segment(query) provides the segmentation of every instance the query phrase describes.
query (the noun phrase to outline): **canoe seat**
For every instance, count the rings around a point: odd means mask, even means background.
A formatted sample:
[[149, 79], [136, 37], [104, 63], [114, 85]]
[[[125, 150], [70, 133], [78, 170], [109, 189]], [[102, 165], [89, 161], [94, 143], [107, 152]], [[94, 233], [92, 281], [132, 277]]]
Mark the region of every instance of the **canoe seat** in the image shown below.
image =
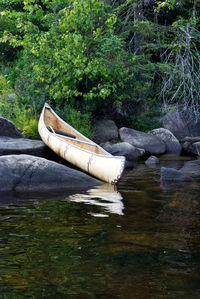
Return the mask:
[[53, 131], [51, 127], [47, 127], [47, 128], [49, 131], [54, 133], [55, 132], [57, 134], [72, 138], [76, 139], [76, 136], [70, 133], [64, 132], [57, 129], [53, 128]]

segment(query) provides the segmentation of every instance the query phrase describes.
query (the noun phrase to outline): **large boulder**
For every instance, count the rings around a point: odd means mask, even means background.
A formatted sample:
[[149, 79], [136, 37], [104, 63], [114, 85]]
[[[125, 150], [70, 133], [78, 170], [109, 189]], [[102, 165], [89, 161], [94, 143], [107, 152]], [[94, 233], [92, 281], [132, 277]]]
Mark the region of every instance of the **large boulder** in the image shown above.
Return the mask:
[[183, 174], [189, 176], [193, 178], [200, 178], [200, 160], [194, 160], [186, 162], [182, 168], [180, 170]]
[[21, 133], [15, 126], [12, 122], [2, 117], [0, 117], [0, 136], [6, 136], [14, 138], [21, 138], [24, 136]]
[[36, 156], [47, 157], [49, 157], [51, 152], [49, 148], [42, 142], [44, 141], [37, 140], [33, 140], [25, 138], [18, 138], [4, 137], [0, 137], [0, 155], [19, 154], [28, 154]]
[[89, 176], [82, 172], [78, 171], [57, 163], [41, 158], [28, 155], [9, 155], [5, 156], [0, 156], [0, 192], [6, 192], [13, 191], [23, 193], [28, 193], [32, 192], [36, 193], [59, 192], [63, 192], [73, 190], [85, 190], [100, 184], [99, 181]]
[[178, 140], [168, 129], [163, 128], [159, 128], [151, 131], [149, 133], [155, 136], [156, 136], [164, 142], [166, 146], [166, 154], [173, 154], [180, 155], [182, 150], [182, 147]]
[[192, 113], [183, 112], [181, 113], [177, 111], [169, 111], [161, 120], [162, 126], [170, 131], [175, 135], [178, 140], [180, 140], [187, 136], [200, 136], [200, 120], [197, 120], [195, 115], [191, 112]]
[[[107, 144], [104, 146], [103, 147], [105, 150], [115, 156], [125, 156], [128, 161], [138, 160], [142, 155], [142, 151], [138, 149], [134, 146], [129, 143], [125, 142], [119, 142], [121, 143], [111, 144]], [[145, 151], [143, 149], [143, 155]]]
[[183, 174], [180, 170], [177, 170], [172, 168], [162, 167], [161, 170], [161, 182], [164, 183], [174, 183], [189, 182], [193, 181], [191, 177], [188, 176]]
[[165, 144], [162, 140], [157, 137], [152, 135], [153, 134], [149, 134], [132, 129], [124, 127], [123, 127], [119, 129], [120, 138], [125, 142], [127, 142], [136, 147], [144, 149], [145, 151], [146, 152], [150, 154], [160, 154], [164, 153], [166, 149], [166, 145]]
[[100, 120], [102, 121], [98, 121], [94, 124], [95, 128], [94, 141], [98, 143], [98, 144], [103, 143], [109, 141], [118, 139], [118, 129], [114, 121], [110, 120]]

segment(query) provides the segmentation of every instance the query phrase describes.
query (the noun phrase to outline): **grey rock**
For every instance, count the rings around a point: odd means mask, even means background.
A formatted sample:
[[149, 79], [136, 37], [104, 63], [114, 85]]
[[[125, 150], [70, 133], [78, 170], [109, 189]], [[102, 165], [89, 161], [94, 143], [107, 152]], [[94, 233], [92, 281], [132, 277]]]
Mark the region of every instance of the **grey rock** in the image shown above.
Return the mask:
[[149, 166], [150, 165], [156, 165], [160, 164], [160, 160], [155, 156], [150, 156], [145, 162], [145, 164]]
[[166, 144], [166, 154], [173, 154], [180, 155], [182, 150], [182, 147], [178, 140], [168, 129], [162, 128], [157, 128], [159, 129], [155, 129], [149, 132], [151, 134], [158, 137], [159, 138]]
[[200, 142], [196, 142], [192, 144], [191, 144], [187, 150], [188, 153], [200, 156]]
[[184, 112], [181, 113], [177, 111], [169, 111], [161, 120], [162, 126], [170, 131], [175, 135], [178, 140], [182, 139], [187, 136], [200, 136], [200, 120], [197, 120], [194, 114], [191, 111], [190, 113]]
[[161, 182], [179, 183], [184, 182], [189, 182], [193, 181], [192, 178], [189, 177], [185, 175], [179, 170], [174, 169], [172, 168], [162, 167], [161, 170]]
[[[142, 155], [142, 151], [137, 149], [137, 148], [129, 143], [125, 142], [119, 142], [121, 143], [111, 144], [106, 144], [104, 147], [105, 150], [113, 155], [118, 156], [125, 156], [127, 160], [131, 161], [136, 160], [138, 160]], [[144, 153], [144, 150], [143, 151]]]
[[183, 173], [185, 175], [189, 176], [193, 178], [200, 178], [200, 160], [194, 160], [186, 162], [182, 168], [180, 169], [181, 173]]
[[31, 155], [44, 157], [49, 156], [50, 150], [43, 142], [43, 141], [38, 140], [34, 140], [23, 138], [22, 138], [1, 137], [0, 138], [0, 155], [19, 154], [29, 154]]
[[102, 121], [98, 121], [94, 124], [95, 128], [94, 141], [100, 144], [101, 143], [108, 141], [114, 140], [118, 139], [119, 134], [118, 133], [118, 129], [114, 121], [110, 120], [100, 120]]
[[0, 156], [0, 192], [6, 192], [13, 191], [23, 193], [28, 193], [32, 192], [36, 193], [57, 192], [62, 192], [72, 190], [85, 190], [100, 184], [99, 181], [89, 176], [82, 172], [78, 171], [57, 163], [41, 158], [28, 155], [9, 155], [5, 156]]
[[153, 134], [148, 134], [143, 132], [137, 131], [136, 130], [124, 127], [119, 129], [120, 138], [125, 142], [127, 142], [136, 147], [144, 149], [146, 153], [155, 154], [161, 154], [165, 152], [166, 148], [165, 144], [162, 140], [157, 137], [152, 135]]
[[8, 102], [10, 102], [14, 103], [17, 97], [18, 96], [14, 93], [10, 93], [9, 95], [8, 93]]
[[133, 161], [130, 161], [126, 160], [125, 163], [125, 169], [132, 169], [134, 166]]
[[0, 136], [6, 136], [14, 138], [23, 138], [23, 135], [21, 133], [15, 126], [12, 122], [2, 117], [0, 117]]

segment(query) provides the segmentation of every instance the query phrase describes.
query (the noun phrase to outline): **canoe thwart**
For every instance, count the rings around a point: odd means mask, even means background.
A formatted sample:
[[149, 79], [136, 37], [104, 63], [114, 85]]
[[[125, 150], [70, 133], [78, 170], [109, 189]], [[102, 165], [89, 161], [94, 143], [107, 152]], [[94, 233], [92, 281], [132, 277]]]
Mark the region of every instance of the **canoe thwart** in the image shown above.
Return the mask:
[[47, 127], [47, 129], [51, 132], [61, 135], [72, 138], [76, 139], [76, 136], [70, 133], [64, 132], [60, 130], [50, 127]]

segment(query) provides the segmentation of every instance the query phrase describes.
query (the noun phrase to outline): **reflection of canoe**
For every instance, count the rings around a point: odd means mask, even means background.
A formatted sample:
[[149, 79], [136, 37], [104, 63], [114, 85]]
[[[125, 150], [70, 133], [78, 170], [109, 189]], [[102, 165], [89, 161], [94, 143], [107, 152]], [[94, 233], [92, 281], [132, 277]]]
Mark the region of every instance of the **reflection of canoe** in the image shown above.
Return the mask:
[[[101, 207], [107, 212], [112, 213], [110, 214], [124, 215], [123, 210], [124, 210], [123, 199], [121, 195], [112, 185], [108, 184], [104, 184], [100, 186], [99, 186], [95, 189], [91, 189], [87, 191], [87, 194], [78, 194], [72, 195], [66, 200], [69, 200], [73, 202], [82, 203]], [[91, 213], [93, 216], [102, 217], [100, 216], [105, 217], [106, 215], [107, 214]]]
[[121, 156], [113, 156], [107, 152], [102, 148], [98, 145], [89, 139], [84, 136], [72, 127], [63, 121], [51, 108], [48, 104], [45, 104], [41, 114], [38, 126], [39, 133], [43, 141], [47, 145], [55, 152], [63, 158], [78, 167], [96, 177], [104, 181], [114, 184], [118, 182], [122, 174], [124, 168], [125, 158]]

